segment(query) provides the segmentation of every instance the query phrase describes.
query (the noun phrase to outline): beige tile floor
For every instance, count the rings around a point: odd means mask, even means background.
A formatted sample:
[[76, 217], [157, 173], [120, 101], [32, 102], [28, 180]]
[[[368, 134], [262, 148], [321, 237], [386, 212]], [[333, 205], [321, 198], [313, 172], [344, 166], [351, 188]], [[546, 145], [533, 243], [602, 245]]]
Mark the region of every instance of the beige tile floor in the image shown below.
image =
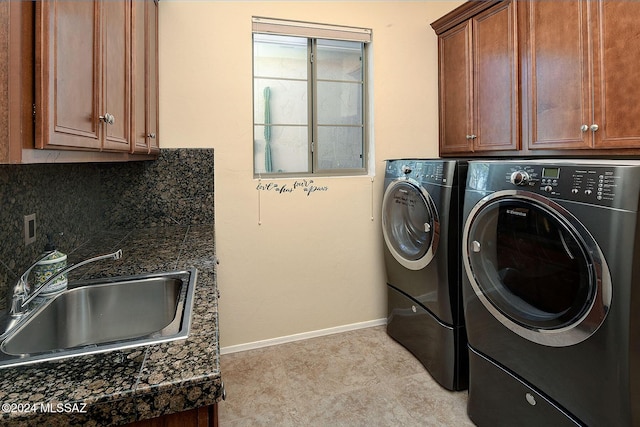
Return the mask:
[[386, 334], [385, 325], [253, 350], [221, 355], [221, 371], [227, 394], [227, 399], [219, 404], [219, 419], [221, 427], [244, 426], [453, 426], [459, 427], [473, 426], [466, 414], [467, 392], [449, 392], [437, 384], [418, 361], [405, 349]]

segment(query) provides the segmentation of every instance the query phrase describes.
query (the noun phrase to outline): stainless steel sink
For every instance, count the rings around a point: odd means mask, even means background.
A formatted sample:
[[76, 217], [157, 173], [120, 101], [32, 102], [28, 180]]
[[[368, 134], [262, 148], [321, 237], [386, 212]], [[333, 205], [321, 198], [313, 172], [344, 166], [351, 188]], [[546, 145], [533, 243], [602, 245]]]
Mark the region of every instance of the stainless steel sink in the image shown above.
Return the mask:
[[12, 366], [146, 345], [186, 338], [189, 332], [197, 270], [190, 270], [70, 283], [68, 289], [37, 309], [0, 344], [0, 367]]

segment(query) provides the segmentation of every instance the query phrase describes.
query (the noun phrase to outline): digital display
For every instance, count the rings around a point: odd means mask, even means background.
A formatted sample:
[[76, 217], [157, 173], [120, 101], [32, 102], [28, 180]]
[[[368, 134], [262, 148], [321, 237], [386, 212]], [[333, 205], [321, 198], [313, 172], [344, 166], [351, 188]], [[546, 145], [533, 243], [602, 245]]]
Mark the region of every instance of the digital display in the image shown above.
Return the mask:
[[543, 168], [542, 177], [545, 178], [550, 178], [555, 179], [559, 177], [559, 168]]

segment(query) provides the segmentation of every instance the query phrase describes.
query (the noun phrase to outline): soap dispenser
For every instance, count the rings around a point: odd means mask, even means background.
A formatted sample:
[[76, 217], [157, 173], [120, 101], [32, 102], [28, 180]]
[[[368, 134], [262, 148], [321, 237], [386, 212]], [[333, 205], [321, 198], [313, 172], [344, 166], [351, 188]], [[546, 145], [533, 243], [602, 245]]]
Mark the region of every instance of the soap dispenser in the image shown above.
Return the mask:
[[[45, 246], [43, 256], [50, 251], [50, 255], [40, 261], [34, 266], [33, 271], [35, 278], [35, 284], [34, 289], [44, 283], [56, 273], [67, 267], [67, 255], [58, 251], [52, 239], [52, 235], [47, 233], [47, 238], [48, 242]], [[49, 296], [60, 292], [66, 289], [68, 282], [65, 273], [44, 288], [40, 294], [42, 296]]]

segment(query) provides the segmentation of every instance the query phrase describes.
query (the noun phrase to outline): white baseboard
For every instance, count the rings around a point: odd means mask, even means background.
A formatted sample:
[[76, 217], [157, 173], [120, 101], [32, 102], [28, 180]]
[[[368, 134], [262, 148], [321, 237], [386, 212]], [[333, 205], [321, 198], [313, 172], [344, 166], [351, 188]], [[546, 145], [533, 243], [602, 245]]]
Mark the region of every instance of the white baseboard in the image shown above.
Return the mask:
[[286, 336], [237, 345], [222, 347], [219, 354], [228, 354], [255, 349], [313, 338], [365, 328], [383, 325], [387, 324], [387, 318], [373, 320], [345, 325], [319, 330], [307, 332]]

